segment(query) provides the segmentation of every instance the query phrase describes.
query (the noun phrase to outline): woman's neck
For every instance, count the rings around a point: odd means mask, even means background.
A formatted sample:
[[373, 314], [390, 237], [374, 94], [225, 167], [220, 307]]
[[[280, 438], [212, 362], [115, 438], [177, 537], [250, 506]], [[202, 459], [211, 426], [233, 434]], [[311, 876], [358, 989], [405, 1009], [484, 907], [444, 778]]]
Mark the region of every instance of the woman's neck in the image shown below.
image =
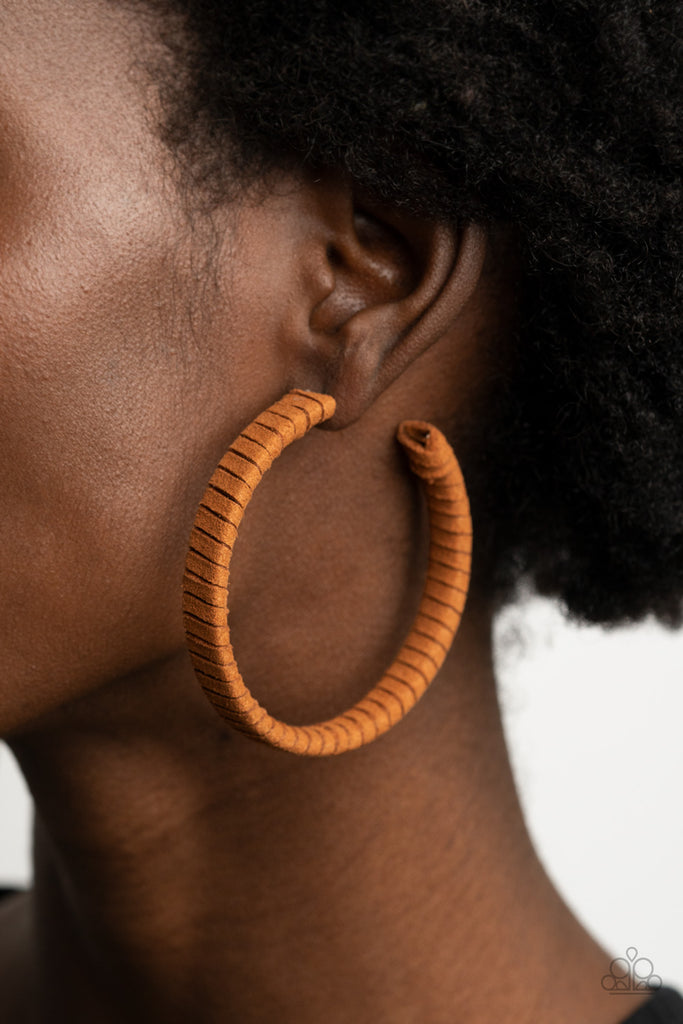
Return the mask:
[[[369, 746], [333, 758], [302, 758], [264, 747], [229, 729], [211, 710], [194, 677], [186, 651], [180, 651], [131, 678], [113, 680], [49, 716], [12, 744], [35, 796], [38, 810], [33, 992], [39, 1002], [34, 1021], [144, 1022], [353, 1024], [475, 1024], [496, 1019], [501, 1024], [615, 1024], [623, 1013], [599, 986], [610, 958], [593, 943], [555, 893], [531, 847], [513, 785], [496, 699], [489, 606], [474, 587], [448, 659], [428, 691], [402, 722]], [[423, 504], [394, 439], [396, 423], [408, 414], [436, 415], [453, 383], [444, 373], [443, 352], [422, 362], [434, 379], [421, 404], [399, 389], [360, 424], [331, 436], [315, 431], [283, 453], [256, 492], [240, 529], [231, 568], [229, 618], [237, 660], [245, 680], [272, 714], [293, 722], [324, 720], [358, 700], [379, 678], [407, 633], [418, 605], [427, 558], [428, 532]]]
[[512, 782], [496, 699], [488, 619], [468, 616], [439, 678], [407, 718], [373, 745], [337, 758], [303, 759], [263, 747], [225, 730], [198, 692], [184, 656], [99, 694], [96, 708], [77, 705], [50, 721], [50, 731], [15, 745], [38, 804], [34, 972], [33, 990], [39, 1000], [36, 1021], [108, 1021], [289, 1022], [321, 1024], [482, 1021], [615, 1024], [624, 1014], [599, 986], [610, 959], [586, 934], [556, 895], [530, 845]]

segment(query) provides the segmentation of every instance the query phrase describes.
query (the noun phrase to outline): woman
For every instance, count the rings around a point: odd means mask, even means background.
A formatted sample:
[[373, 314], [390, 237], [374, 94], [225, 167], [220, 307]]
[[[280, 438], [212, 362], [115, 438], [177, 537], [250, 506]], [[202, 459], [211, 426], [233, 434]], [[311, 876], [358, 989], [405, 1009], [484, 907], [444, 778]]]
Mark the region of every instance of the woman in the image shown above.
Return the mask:
[[[672, 991], [613, 999], [601, 984], [611, 961], [561, 901], [535, 855], [517, 802], [500, 725], [491, 650], [491, 618], [524, 578], [562, 601], [572, 617], [610, 625], [647, 616], [678, 627], [683, 593], [683, 364], [677, 342], [674, 286], [680, 227], [675, 31], [668, 5], [499, 3], [269, 4], [103, 0], [2, 0], [0, 272], [3, 674], [0, 721], [36, 799], [35, 889], [3, 903], [0, 921], [0, 1004], [2, 1021], [71, 1022], [524, 1022], [609, 1024], [683, 1019], [683, 1001]], [[473, 572], [461, 625], [427, 695], [386, 734], [338, 757], [300, 757], [242, 735], [214, 713], [197, 682], [182, 616], [182, 583], [190, 530], [214, 467], [234, 439], [264, 410], [296, 387], [334, 398], [334, 414], [275, 459], [241, 523], [230, 575], [230, 631], [241, 675], [269, 713], [293, 724], [321, 721], [356, 703], [377, 682], [409, 631], [421, 597], [430, 527], [421, 494], [394, 434], [405, 419], [423, 420], [447, 436], [462, 468], [473, 515]]]

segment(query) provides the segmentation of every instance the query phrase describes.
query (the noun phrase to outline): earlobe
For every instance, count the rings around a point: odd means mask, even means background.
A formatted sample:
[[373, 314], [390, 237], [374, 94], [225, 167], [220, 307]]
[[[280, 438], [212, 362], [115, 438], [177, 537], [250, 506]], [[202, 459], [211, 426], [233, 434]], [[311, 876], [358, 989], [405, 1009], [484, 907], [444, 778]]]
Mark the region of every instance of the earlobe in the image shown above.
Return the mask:
[[[397, 229], [404, 238], [412, 231], [414, 237], [407, 239], [414, 264], [410, 276], [378, 261], [359, 260], [357, 266], [356, 305], [334, 330], [334, 346], [327, 347], [323, 390], [335, 397], [338, 409], [326, 427], [339, 429], [355, 421], [375, 400], [416, 358], [442, 336], [456, 320], [474, 292], [480, 279], [486, 251], [486, 232], [480, 225], [469, 224], [458, 230], [441, 225], [406, 219]], [[382, 272], [388, 278], [393, 272], [401, 287], [389, 288], [385, 297], [380, 297], [381, 290], [371, 279]]]

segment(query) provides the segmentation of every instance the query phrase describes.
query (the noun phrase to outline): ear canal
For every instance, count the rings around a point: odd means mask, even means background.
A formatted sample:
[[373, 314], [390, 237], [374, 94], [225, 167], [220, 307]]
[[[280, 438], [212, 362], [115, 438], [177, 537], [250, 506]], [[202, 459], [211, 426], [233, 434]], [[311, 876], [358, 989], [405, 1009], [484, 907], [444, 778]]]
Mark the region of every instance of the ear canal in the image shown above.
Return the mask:
[[420, 245], [423, 263], [422, 272], [411, 292], [388, 302], [366, 303], [347, 319], [335, 336], [335, 349], [324, 378], [326, 389], [335, 394], [338, 407], [330, 428], [339, 429], [351, 424], [424, 352], [453, 327], [474, 293], [480, 280], [486, 252], [486, 233], [478, 224], [465, 225], [459, 234], [444, 226], [420, 227]]

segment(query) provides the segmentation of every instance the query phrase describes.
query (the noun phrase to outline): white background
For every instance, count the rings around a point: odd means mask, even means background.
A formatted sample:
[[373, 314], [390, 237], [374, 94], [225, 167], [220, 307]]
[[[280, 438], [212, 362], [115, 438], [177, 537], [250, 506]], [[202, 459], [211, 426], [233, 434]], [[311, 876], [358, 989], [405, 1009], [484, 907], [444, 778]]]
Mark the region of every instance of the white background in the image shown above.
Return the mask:
[[[611, 631], [569, 625], [552, 603], [535, 598], [505, 610], [497, 622], [496, 643], [500, 699], [513, 764], [529, 828], [548, 871], [570, 906], [601, 943], [617, 957], [631, 946], [650, 959], [665, 982], [683, 989], [683, 832], [681, 809], [683, 766], [683, 632], [672, 633], [652, 624]], [[29, 881], [29, 803], [22, 783], [7, 749], [0, 745], [0, 883], [26, 885]]]

